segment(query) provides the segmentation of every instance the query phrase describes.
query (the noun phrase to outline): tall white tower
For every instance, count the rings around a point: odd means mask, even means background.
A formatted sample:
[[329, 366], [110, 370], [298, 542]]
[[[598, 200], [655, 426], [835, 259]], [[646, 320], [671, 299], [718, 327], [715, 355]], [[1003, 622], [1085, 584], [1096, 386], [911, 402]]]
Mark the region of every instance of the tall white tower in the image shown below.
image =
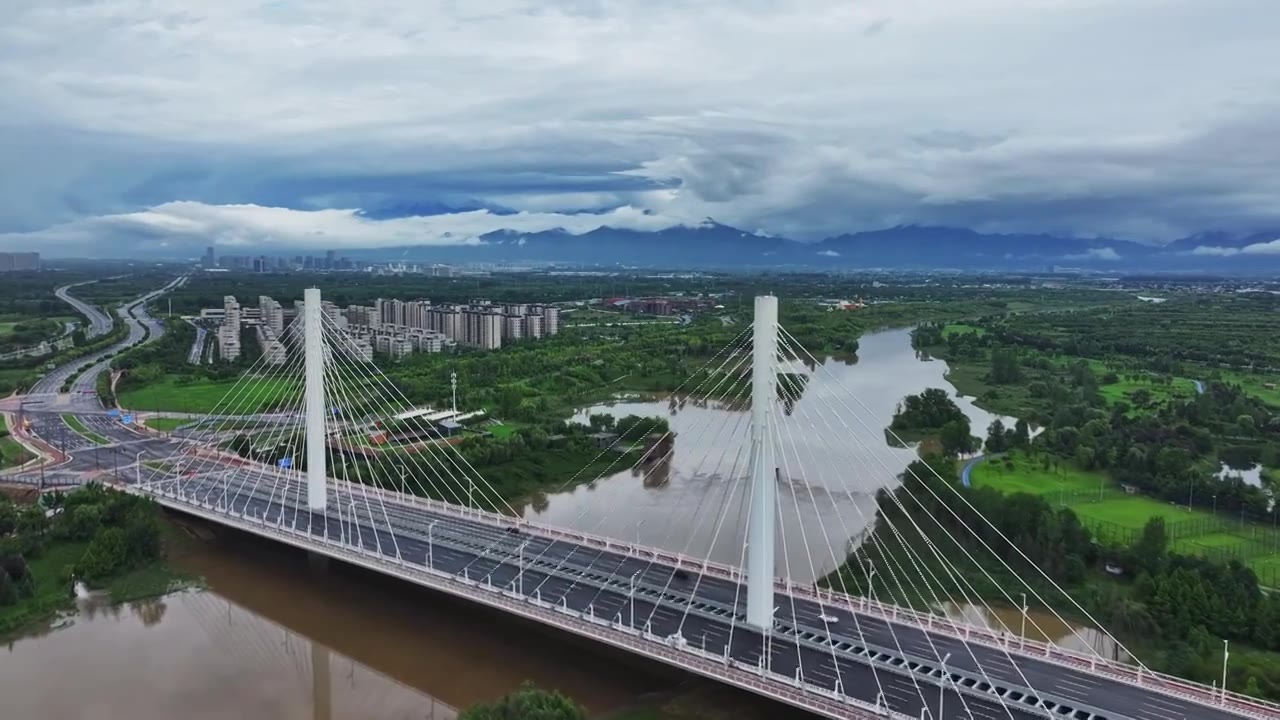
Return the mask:
[[305, 426], [307, 470], [308, 507], [314, 511], [323, 511], [326, 506], [326, 435], [325, 430], [326, 414], [323, 365], [324, 361], [321, 297], [319, 288], [304, 289], [304, 326], [305, 398]]
[[747, 623], [763, 630], [771, 629], [774, 610], [775, 545], [777, 501], [776, 466], [772, 439], [776, 415], [777, 297], [770, 295], [756, 297], [754, 311], [751, 422], [751, 492], [747, 555]]

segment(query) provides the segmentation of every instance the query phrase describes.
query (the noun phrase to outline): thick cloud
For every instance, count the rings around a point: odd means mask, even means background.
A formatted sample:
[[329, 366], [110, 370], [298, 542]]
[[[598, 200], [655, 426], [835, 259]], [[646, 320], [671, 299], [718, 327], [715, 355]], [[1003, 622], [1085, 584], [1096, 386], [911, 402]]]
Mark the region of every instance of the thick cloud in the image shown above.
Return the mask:
[[[195, 2], [14, 0], [0, 26], [0, 231], [0, 246], [111, 235], [120, 242], [205, 230], [223, 242], [326, 240], [339, 230], [352, 246], [383, 242], [465, 242], [503, 222], [561, 223], [573, 232], [588, 222], [697, 223], [705, 219], [801, 238], [910, 222], [1163, 240], [1205, 229], [1240, 231], [1280, 224], [1280, 102], [1273, 42], [1280, 6], [1271, 0], [917, 0], [797, 0], [488, 0], [482, 3], [312, 0]], [[431, 221], [402, 222], [400, 215], [430, 215]]]

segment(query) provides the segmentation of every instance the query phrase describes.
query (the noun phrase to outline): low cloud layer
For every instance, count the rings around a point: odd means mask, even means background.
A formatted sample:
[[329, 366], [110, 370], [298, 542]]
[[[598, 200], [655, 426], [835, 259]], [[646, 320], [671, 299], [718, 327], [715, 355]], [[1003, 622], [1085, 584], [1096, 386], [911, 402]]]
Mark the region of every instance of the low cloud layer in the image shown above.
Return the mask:
[[1280, 256], [1280, 238], [1269, 242], [1255, 243], [1239, 248], [1215, 246], [1198, 246], [1190, 253], [1193, 255], [1215, 257], [1228, 257], [1240, 255]]
[[[141, 212], [91, 217], [28, 233], [0, 234], [0, 246], [30, 247], [34, 244], [56, 251], [72, 252], [105, 237], [124, 239], [133, 248], [150, 253], [198, 254], [206, 244], [216, 246], [222, 254], [252, 254], [256, 248], [267, 247], [277, 250], [324, 248], [374, 248], [413, 245], [459, 245], [480, 243], [485, 234], [501, 230], [531, 233], [559, 229], [578, 235], [605, 226], [642, 231], [657, 231], [683, 223], [626, 206], [599, 213], [544, 213], [522, 212], [499, 215], [484, 209], [450, 214], [373, 220], [352, 209], [296, 210], [249, 205], [215, 206], [192, 202], [173, 202]], [[97, 247], [94, 255], [118, 254], [113, 247]]]
[[1280, 5], [1270, 0], [1042, 0], [885, 0], [764, 3], [735, 0], [494, 0], [485, 3], [287, 2], [152, 3], [146, 0], [15, 0], [0, 30], [0, 248], [46, 242], [74, 253], [75, 242], [164, 242], [204, 234], [221, 244], [462, 243], [489, 229], [580, 228], [599, 221], [634, 229], [717, 221], [801, 239], [905, 223], [947, 224], [989, 230], [1113, 236], [1158, 242], [1208, 229], [1243, 232], [1280, 226], [1280, 97], [1273, 28], [1280, 24]]

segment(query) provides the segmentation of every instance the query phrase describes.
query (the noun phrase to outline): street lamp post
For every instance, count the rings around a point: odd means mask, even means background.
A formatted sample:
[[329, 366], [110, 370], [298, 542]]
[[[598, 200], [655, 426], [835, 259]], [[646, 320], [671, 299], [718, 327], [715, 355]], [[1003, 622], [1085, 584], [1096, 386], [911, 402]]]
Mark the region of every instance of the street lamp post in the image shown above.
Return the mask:
[[[635, 619], [634, 615], [635, 605], [636, 577], [641, 573], [637, 571], [630, 578], [629, 604], [630, 608], [630, 626], [634, 631], [635, 627]], [[704, 643], [705, 641], [705, 633], [704, 635]]]
[[428, 533], [428, 539], [427, 562], [429, 568], [434, 566], [433, 557], [433, 528], [437, 521], [432, 521], [427, 525]]
[[941, 670], [942, 674], [940, 678], [939, 705], [938, 720], [942, 720], [943, 716], [943, 708], [945, 688], [948, 676], [946, 668], [946, 664], [952, 654], [948, 652], [941, 662]]
[[405, 467], [402, 463], [397, 465], [400, 471], [401, 489], [401, 494], [407, 494], [407, 483], [406, 478], [407, 472]]
[[524, 570], [523, 553], [525, 546], [529, 543], [528, 539], [520, 544], [518, 551], [518, 574], [517, 578], [518, 592], [523, 597], [523, 578]]
[[140, 450], [135, 456], [135, 486], [141, 486], [141, 456], [144, 454], [145, 450]]
[[1221, 688], [1223, 705], [1224, 703], [1225, 705], [1227, 689], [1227, 666], [1229, 654], [1229, 641], [1224, 638], [1224, 648], [1223, 667]]
[[1025, 629], [1028, 609], [1026, 594], [1025, 591], [1022, 595], [1021, 617], [1020, 640], [1020, 646], [1025, 646], [1025, 641], [1026, 633]]
[[866, 572], [868, 583], [868, 597], [870, 601], [874, 602], [874, 586], [873, 582], [876, 571], [871, 561], [867, 560], [865, 564]]

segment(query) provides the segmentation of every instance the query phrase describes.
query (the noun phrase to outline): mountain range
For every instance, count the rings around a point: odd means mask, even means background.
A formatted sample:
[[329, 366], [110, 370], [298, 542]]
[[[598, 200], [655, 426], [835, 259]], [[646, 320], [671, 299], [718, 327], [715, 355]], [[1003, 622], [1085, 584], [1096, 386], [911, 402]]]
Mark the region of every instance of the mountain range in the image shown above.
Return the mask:
[[1280, 230], [1240, 234], [1207, 231], [1160, 246], [1108, 238], [1073, 238], [1042, 234], [989, 234], [965, 228], [908, 225], [836, 236], [807, 243], [749, 232], [709, 220], [698, 226], [680, 226], [649, 232], [603, 227], [577, 236], [561, 229], [530, 233], [502, 230], [483, 235], [478, 243], [449, 246], [421, 246], [345, 251], [348, 255], [368, 260], [404, 260], [410, 262], [556, 263], [583, 266], [643, 266], [667, 268], [742, 268], [1034, 270], [1066, 269], [1267, 274], [1280, 271]]

